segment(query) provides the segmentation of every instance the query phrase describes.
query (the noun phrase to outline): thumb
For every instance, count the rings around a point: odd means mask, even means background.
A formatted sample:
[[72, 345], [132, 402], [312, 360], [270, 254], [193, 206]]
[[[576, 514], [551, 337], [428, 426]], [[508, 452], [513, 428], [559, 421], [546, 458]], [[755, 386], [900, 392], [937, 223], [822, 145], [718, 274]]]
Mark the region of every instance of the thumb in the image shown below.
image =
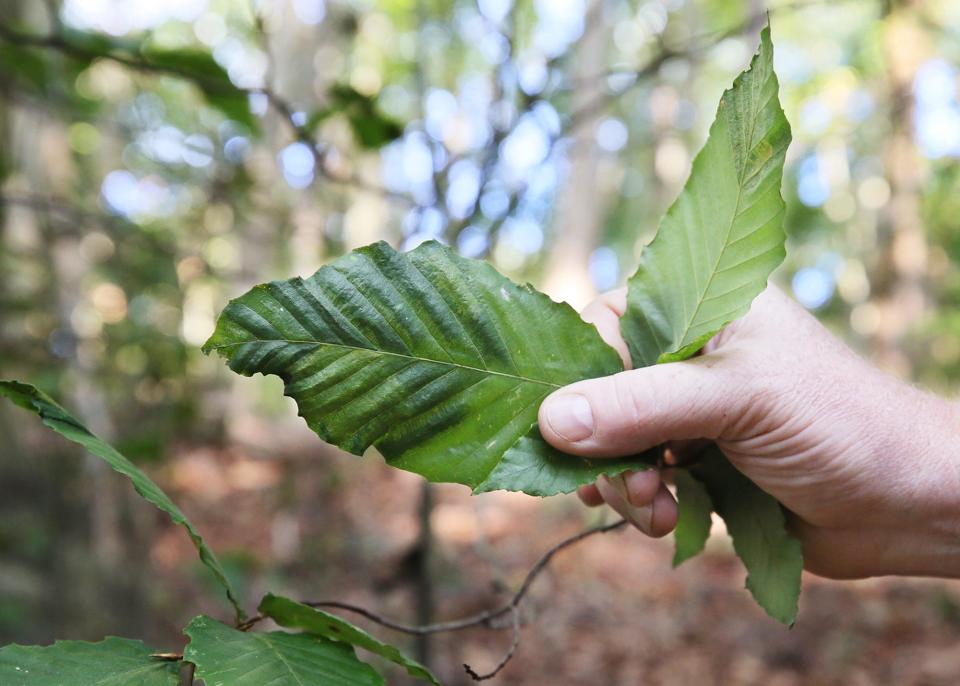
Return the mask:
[[539, 409], [539, 424], [542, 435], [553, 446], [565, 452], [583, 456], [606, 457], [630, 455], [671, 440], [703, 438], [718, 439], [749, 403], [748, 394], [714, 357], [704, 356], [692, 360], [653, 366], [575, 383], [558, 390], [546, 398]]

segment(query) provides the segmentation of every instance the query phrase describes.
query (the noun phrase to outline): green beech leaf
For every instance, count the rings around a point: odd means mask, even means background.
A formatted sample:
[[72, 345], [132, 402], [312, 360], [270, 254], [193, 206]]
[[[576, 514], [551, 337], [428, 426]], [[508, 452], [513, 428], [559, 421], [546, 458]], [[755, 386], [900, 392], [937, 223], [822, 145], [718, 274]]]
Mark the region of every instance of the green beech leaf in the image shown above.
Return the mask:
[[782, 507], [775, 498], [763, 491], [733, 466], [715, 445], [706, 457], [693, 468], [692, 474], [704, 484], [711, 497], [715, 511], [724, 519], [737, 554], [743, 562], [748, 572], [746, 586], [756, 600], [770, 616], [788, 625], [792, 625], [796, 617], [800, 592], [803, 563], [801, 543], [786, 530], [786, 520]]
[[392, 466], [419, 473], [430, 480], [466, 484], [478, 492], [507, 488], [541, 496], [569, 492], [599, 476], [647, 466], [642, 458], [591, 461], [558, 453], [542, 439], [536, 425], [539, 404], [549, 393], [572, 382], [622, 371], [621, 359], [569, 305], [555, 302], [530, 287], [514, 284], [485, 262], [462, 258], [437, 242], [428, 242], [408, 253], [398, 253], [383, 242], [355, 250], [308, 277], [259, 285], [227, 305], [203, 351], [217, 351], [237, 373], [278, 374], [310, 427], [328, 442], [359, 455], [373, 444]]
[[328, 639], [340, 641], [371, 652], [405, 668], [408, 674], [441, 686], [441, 682], [427, 668], [402, 653], [398, 648], [380, 641], [358, 627], [339, 617], [283, 597], [268, 594], [260, 604], [258, 611], [285, 628], [296, 629]]
[[184, 660], [193, 663], [196, 668], [195, 676], [211, 686], [384, 686], [384, 680], [371, 666], [359, 660], [350, 645], [307, 634], [243, 632], [205, 616], [200, 616], [192, 620], [184, 632], [191, 640], [184, 652]]
[[[773, 49], [769, 25], [761, 31], [760, 48], [748, 67], [722, 96], [705, 145], [698, 154], [682, 192], [666, 214], [652, 242], [643, 251], [637, 272], [628, 281], [627, 309], [621, 320], [621, 331], [629, 347], [634, 368], [688, 359], [722, 328], [746, 312], [784, 256], [785, 235], [782, 224], [785, 207], [780, 191], [785, 153], [791, 139], [790, 127], [779, 104], [777, 78], [773, 68]], [[779, 503], [737, 472], [717, 449], [706, 484], [713, 507], [727, 522], [736, 550], [749, 570], [748, 589], [769, 614], [789, 624], [795, 617], [802, 560], [799, 544], [787, 535]], [[702, 551], [709, 533], [709, 506], [702, 490], [681, 472], [678, 485], [679, 520], [674, 565]]]
[[780, 191], [785, 152], [791, 140], [790, 128], [778, 101], [778, 80], [773, 70], [773, 49], [768, 25], [761, 34], [760, 49], [748, 68], [723, 95], [706, 143], [694, 161], [690, 175], [680, 195], [665, 216], [653, 241], [643, 251], [637, 273], [629, 280], [627, 309], [620, 325], [635, 367], [684, 359], [694, 354], [720, 329], [747, 311], [754, 297], [764, 290], [769, 274], [783, 261], [785, 236], [782, 225], [785, 206]]
[[674, 482], [677, 488], [677, 498], [679, 509], [678, 521], [674, 532], [675, 546], [673, 564], [674, 568], [703, 550], [710, 534], [713, 505], [706, 488], [686, 470], [678, 469], [674, 476]]
[[93, 434], [48, 395], [28, 383], [10, 380], [0, 380], [0, 397], [6, 397], [17, 405], [38, 415], [46, 426], [73, 442], [79, 444], [92, 454], [104, 460], [116, 471], [130, 479], [136, 491], [146, 500], [167, 514], [172, 521], [185, 529], [198, 552], [201, 560], [212, 572], [225, 591], [239, 619], [243, 617], [243, 612], [236, 595], [219, 561], [192, 524], [183, 513], [157, 485], [141, 470], [111, 446]]
[[9, 686], [178, 686], [180, 663], [151, 657], [156, 652], [138, 641], [114, 637], [109, 637], [100, 642], [59, 641], [49, 646], [31, 646], [9, 645], [0, 649], [0, 685]]

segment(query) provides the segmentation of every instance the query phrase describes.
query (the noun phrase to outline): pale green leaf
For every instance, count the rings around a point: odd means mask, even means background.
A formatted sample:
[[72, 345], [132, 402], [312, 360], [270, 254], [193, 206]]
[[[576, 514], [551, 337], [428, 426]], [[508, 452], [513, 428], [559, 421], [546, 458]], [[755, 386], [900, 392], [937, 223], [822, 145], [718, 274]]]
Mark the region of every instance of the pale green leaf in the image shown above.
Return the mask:
[[242, 632], [203, 615], [194, 619], [184, 631], [191, 641], [184, 651], [184, 660], [196, 665], [195, 676], [211, 686], [383, 686], [384, 680], [371, 666], [359, 660], [350, 645], [307, 634]]
[[711, 497], [715, 511], [721, 516], [733, 541], [735, 551], [744, 563], [748, 574], [746, 586], [756, 600], [770, 616], [787, 625], [792, 625], [796, 617], [800, 592], [803, 561], [801, 543], [787, 531], [784, 511], [775, 498], [763, 491], [733, 466], [715, 445], [693, 471], [694, 476], [704, 483]]
[[178, 686], [180, 663], [151, 657], [156, 652], [138, 641], [114, 637], [109, 637], [100, 642], [59, 641], [49, 646], [31, 646], [9, 645], [0, 649], [0, 683], [4, 686]]
[[243, 374], [276, 374], [285, 381], [285, 393], [296, 401], [300, 414], [323, 439], [358, 455], [373, 444], [391, 465], [423, 475], [431, 481], [464, 483], [478, 492], [502, 489], [545, 495], [571, 491], [603, 474], [646, 466], [639, 458], [591, 461], [560, 454], [541, 439], [536, 424], [539, 405], [549, 393], [572, 382], [622, 371], [621, 359], [569, 305], [554, 302], [530, 287], [514, 284], [485, 262], [465, 259], [438, 243], [429, 242], [408, 253], [398, 253], [382, 242], [356, 250], [326, 266], [308, 279], [297, 278], [258, 286], [226, 306], [204, 351], [215, 351], [226, 358], [233, 370]]
[[404, 654], [396, 647], [382, 642], [358, 627], [339, 617], [283, 597], [268, 594], [260, 604], [258, 611], [285, 628], [296, 629], [328, 639], [340, 641], [371, 652], [405, 668], [408, 674], [440, 686], [440, 681], [424, 666]]
[[684, 359], [696, 353], [721, 328], [746, 312], [755, 296], [765, 289], [769, 275], [783, 261], [785, 236], [782, 224], [785, 206], [780, 191], [785, 153], [791, 139], [790, 127], [779, 105], [777, 77], [773, 69], [773, 48], [768, 27], [762, 31], [760, 49], [747, 70], [738, 76], [732, 87], [723, 94], [708, 139], [694, 161], [690, 175], [680, 195], [665, 216], [653, 241], [643, 251], [637, 273], [629, 280], [627, 310], [620, 324], [635, 367]]
[[79, 444], [92, 454], [104, 460], [117, 472], [129, 478], [136, 491], [146, 500], [168, 515], [172, 521], [185, 529], [198, 552], [201, 560], [212, 572], [225, 591], [239, 619], [243, 617], [243, 612], [236, 595], [219, 561], [192, 524], [183, 513], [170, 499], [144, 472], [104, 441], [94, 435], [47, 394], [27, 383], [9, 380], [0, 380], [0, 397], [6, 397], [19, 406], [38, 415], [46, 426], [73, 442]]
[[710, 534], [711, 526], [712, 501], [705, 487], [686, 470], [678, 469], [673, 477], [677, 490], [677, 498], [679, 513], [677, 524], [674, 531], [675, 547], [673, 566], [676, 567], [688, 559], [700, 553], [704, 548]]
[[[761, 32], [760, 47], [749, 67], [722, 96], [706, 143], [693, 162], [691, 173], [681, 193], [664, 218], [653, 241], [643, 251], [638, 270], [628, 282], [627, 308], [620, 325], [635, 368], [683, 360], [693, 355], [723, 327], [746, 312], [754, 298], [765, 289], [769, 275], [783, 261], [785, 236], [782, 224], [785, 207], [780, 191], [785, 153], [791, 139], [790, 128], [778, 101], [778, 82], [773, 67], [773, 47], [768, 26]], [[714, 509], [733, 522], [735, 548], [750, 572], [748, 587], [762, 606], [781, 621], [794, 621], [802, 560], [799, 548], [783, 529], [783, 515], [777, 502], [744, 478], [727, 477], [708, 484]], [[674, 565], [702, 551], [709, 532], [709, 506], [701, 490], [681, 473], [678, 496], [680, 516]], [[716, 461], [738, 474], [721, 455]]]

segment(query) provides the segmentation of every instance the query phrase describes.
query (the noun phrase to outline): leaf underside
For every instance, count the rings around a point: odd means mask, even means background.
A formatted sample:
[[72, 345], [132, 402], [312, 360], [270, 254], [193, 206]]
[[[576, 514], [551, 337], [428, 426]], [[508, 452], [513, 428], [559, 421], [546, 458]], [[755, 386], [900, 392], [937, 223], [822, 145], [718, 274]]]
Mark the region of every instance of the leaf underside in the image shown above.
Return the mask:
[[552, 391], [578, 380], [608, 375], [623, 370], [619, 357], [572, 308], [526, 286], [516, 285], [484, 262], [462, 258], [436, 242], [425, 243], [409, 253], [399, 253], [381, 242], [353, 251], [306, 278], [261, 284], [227, 305], [203, 351], [221, 354], [236, 373], [279, 375], [309, 426], [326, 441], [358, 455], [374, 445], [390, 465], [423, 475], [431, 481], [462, 483], [480, 492], [506, 488], [542, 496], [571, 491], [599, 476], [647, 466], [643, 458], [589, 461], [559, 453], [543, 440], [536, 425], [539, 403]]
[[398, 648], [384, 643], [347, 621], [337, 616], [283, 597], [268, 594], [259, 605], [258, 612], [272, 619], [279, 625], [289, 629], [298, 629], [313, 635], [327, 639], [340, 641], [371, 652], [405, 668], [409, 675], [441, 686], [441, 682], [424, 666], [402, 653]]
[[0, 380], [0, 397], [6, 397], [17, 405], [38, 415], [46, 426], [69, 440], [82, 446], [90, 453], [104, 460], [116, 471], [129, 479], [138, 494], [170, 517], [171, 521], [185, 529], [198, 552], [202, 563], [209, 568], [226, 593], [239, 619], [244, 614], [236, 595], [219, 561], [193, 525], [172, 501], [146, 474], [110, 445], [93, 434], [47, 394], [27, 383], [9, 380]]
[[792, 625], [797, 614], [803, 564], [801, 543], [786, 530], [786, 520], [782, 507], [774, 497], [763, 491], [733, 466], [717, 447], [713, 447], [708, 455], [692, 470], [694, 476], [704, 484], [711, 497], [715, 509], [725, 522], [736, 552], [743, 562], [748, 572], [746, 586], [756, 600], [770, 616], [787, 625]]
[[114, 637], [109, 637], [100, 642], [59, 641], [49, 646], [31, 646], [9, 645], [0, 649], [0, 685], [9, 686], [178, 686], [180, 663], [160, 660], [151, 656], [155, 651], [138, 641]]
[[[786, 150], [791, 140], [790, 128], [778, 101], [778, 82], [773, 67], [773, 47], [768, 26], [761, 32], [760, 47], [749, 66], [723, 94], [706, 143], [694, 160], [691, 173], [681, 193], [664, 218], [653, 241], [643, 250], [638, 270], [628, 283], [627, 309], [621, 320], [621, 331], [629, 347], [634, 367], [681, 361], [692, 356], [723, 327], [747, 312], [754, 298], [765, 289], [770, 274], [784, 259], [785, 234], [782, 224], [785, 207], [780, 191]], [[799, 543], [785, 531], [783, 513], [777, 501], [740, 474], [714, 445], [709, 470], [702, 472], [707, 491], [686, 473], [677, 475], [679, 513], [674, 566], [701, 552], [709, 535], [711, 509], [721, 515], [734, 539], [734, 546], [749, 572], [747, 587], [768, 614], [786, 623], [794, 622], [803, 563]]]
[[184, 631], [191, 641], [184, 651], [184, 660], [196, 665], [196, 677], [203, 680], [209, 686], [313, 686], [383, 686], [384, 680], [371, 666], [359, 660], [350, 645], [306, 634], [242, 632], [203, 615], [194, 619]]
[[688, 182], [662, 221], [654, 240], [643, 251], [637, 273], [629, 280], [627, 309], [620, 325], [635, 367], [685, 359], [697, 352], [715, 333], [748, 310], [753, 298], [765, 289], [768, 276], [783, 261], [785, 236], [782, 224], [785, 207], [780, 191], [785, 153], [791, 139], [790, 128], [778, 101], [778, 81], [773, 69], [773, 49], [768, 25], [761, 34], [760, 48], [749, 66], [722, 96], [707, 141], [694, 161]]

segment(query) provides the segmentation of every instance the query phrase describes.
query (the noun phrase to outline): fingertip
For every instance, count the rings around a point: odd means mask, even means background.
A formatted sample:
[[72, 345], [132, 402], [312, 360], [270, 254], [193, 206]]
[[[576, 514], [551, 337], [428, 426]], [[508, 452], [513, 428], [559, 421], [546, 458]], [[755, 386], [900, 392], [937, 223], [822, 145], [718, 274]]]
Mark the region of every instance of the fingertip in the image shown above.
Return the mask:
[[623, 474], [611, 477], [604, 475], [597, 480], [597, 487], [605, 502], [637, 529], [648, 536], [652, 535], [652, 505], [641, 507], [635, 507], [630, 504], [627, 498], [627, 489]]
[[653, 499], [651, 517], [649, 535], [656, 538], [662, 537], [673, 531], [676, 526], [679, 512], [677, 503], [673, 496], [664, 484], [661, 484]]
[[576, 445], [593, 435], [595, 421], [591, 404], [586, 396], [566, 389], [562, 389], [548, 396], [542, 403], [538, 412], [538, 421], [542, 436], [554, 447], [567, 452], [575, 452]]
[[605, 305], [619, 317], [623, 315], [627, 307], [627, 288], [622, 287], [614, 290], [606, 292], [597, 299], [603, 301]]
[[586, 322], [594, 325], [603, 341], [615, 350], [620, 356], [626, 369], [630, 369], [631, 361], [629, 350], [620, 330], [620, 319], [623, 309], [616, 309], [607, 297], [602, 296], [585, 307], [580, 313], [580, 317]]
[[589, 507], [595, 507], [604, 503], [603, 498], [595, 485], [592, 484], [580, 487], [577, 491], [577, 495], [584, 504]]
[[649, 469], [626, 473], [623, 478], [626, 485], [627, 498], [630, 504], [636, 507], [645, 507], [652, 503], [661, 485], [661, 477], [657, 470]]

